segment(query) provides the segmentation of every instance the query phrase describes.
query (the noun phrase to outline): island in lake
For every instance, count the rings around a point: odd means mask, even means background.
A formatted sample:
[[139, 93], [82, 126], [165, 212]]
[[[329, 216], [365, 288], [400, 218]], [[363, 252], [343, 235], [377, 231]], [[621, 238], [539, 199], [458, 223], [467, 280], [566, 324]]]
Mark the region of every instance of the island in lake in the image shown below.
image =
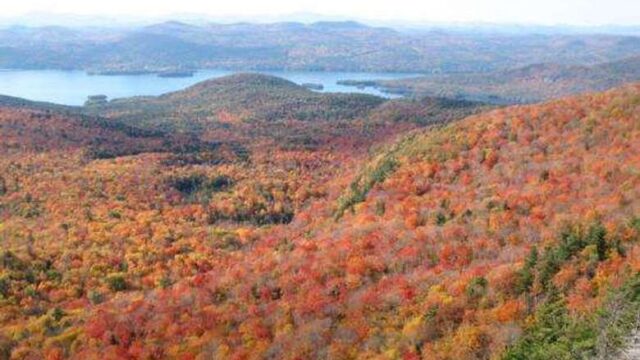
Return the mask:
[[306, 88], [312, 90], [320, 91], [324, 90], [324, 85], [317, 83], [304, 83], [300, 85]]
[[123, 70], [93, 70], [87, 71], [87, 74], [93, 76], [119, 76], [146, 75], [150, 75], [154, 74], [161, 78], [184, 78], [193, 77], [196, 71], [188, 70], [146, 70], [126, 69]]
[[107, 104], [108, 100], [108, 96], [101, 94], [97, 95], [92, 95], [88, 96], [86, 102], [85, 101], [85, 106], [90, 106], [103, 105]]
[[163, 78], [182, 78], [193, 77], [195, 72], [194, 71], [186, 70], [178, 70], [174, 71], [167, 71], [159, 72], [156, 76]]

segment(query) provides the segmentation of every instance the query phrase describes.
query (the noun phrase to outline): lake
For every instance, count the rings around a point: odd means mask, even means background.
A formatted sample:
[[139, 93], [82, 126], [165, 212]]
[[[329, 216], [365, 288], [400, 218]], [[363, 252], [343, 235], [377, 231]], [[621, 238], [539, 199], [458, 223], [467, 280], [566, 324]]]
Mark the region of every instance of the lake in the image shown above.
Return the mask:
[[[157, 95], [182, 89], [201, 81], [232, 74], [236, 71], [212, 70], [202, 70], [195, 73], [193, 77], [181, 78], [161, 78], [154, 74], [138, 75], [89, 75], [83, 71], [37, 70], [0, 70], [0, 94], [12, 96], [38, 101], [43, 101], [68, 105], [82, 105], [89, 95], [105, 94], [109, 99], [145, 95]], [[356, 80], [393, 79], [418, 76], [418, 74], [398, 73], [325, 72], [293, 71], [264, 71], [263, 73], [285, 78], [298, 84], [309, 83], [323, 84], [324, 88], [323, 92], [356, 92], [388, 97], [392, 97], [374, 88], [359, 89], [351, 86], [338, 85], [336, 81], [349, 79]]]

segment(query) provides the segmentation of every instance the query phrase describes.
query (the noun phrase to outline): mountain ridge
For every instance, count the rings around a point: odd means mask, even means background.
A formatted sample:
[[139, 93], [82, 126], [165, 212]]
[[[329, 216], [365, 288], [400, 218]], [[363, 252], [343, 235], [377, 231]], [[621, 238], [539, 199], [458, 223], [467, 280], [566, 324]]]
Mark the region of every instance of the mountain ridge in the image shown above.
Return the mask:
[[[401, 32], [388, 27], [372, 26], [354, 22], [280, 23], [193, 24], [169, 21], [164, 23], [125, 28], [88, 28], [80, 29], [57, 27], [55, 33], [42, 28], [0, 29], [0, 48], [7, 48], [0, 60], [0, 67], [42, 69], [72, 69], [99, 72], [130, 71], [162, 71], [173, 68], [205, 69], [210, 68], [244, 70], [286, 70], [369, 71], [444, 73], [484, 73], [555, 60], [563, 64], [592, 65], [605, 60], [616, 60], [640, 54], [640, 44], [635, 36], [586, 34], [518, 34], [472, 33], [441, 30], [427, 32]], [[181, 52], [166, 53], [173, 46], [181, 47]], [[71, 46], [76, 50], [71, 53], [65, 50]], [[153, 44], [170, 44], [160, 48]], [[477, 56], [480, 50], [485, 56]], [[519, 56], [527, 52], [527, 57]]]

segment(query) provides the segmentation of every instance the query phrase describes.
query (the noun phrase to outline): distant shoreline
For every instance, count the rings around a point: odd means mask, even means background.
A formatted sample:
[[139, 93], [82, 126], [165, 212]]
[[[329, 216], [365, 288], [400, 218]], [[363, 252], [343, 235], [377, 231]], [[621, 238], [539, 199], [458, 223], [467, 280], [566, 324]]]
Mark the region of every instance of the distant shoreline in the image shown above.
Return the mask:
[[85, 73], [90, 76], [127, 76], [150, 75], [155, 75], [162, 78], [186, 78], [193, 77], [196, 72], [195, 70], [169, 70], [165, 71], [147, 70], [100, 70], [96, 71], [94, 70], [90, 70]]

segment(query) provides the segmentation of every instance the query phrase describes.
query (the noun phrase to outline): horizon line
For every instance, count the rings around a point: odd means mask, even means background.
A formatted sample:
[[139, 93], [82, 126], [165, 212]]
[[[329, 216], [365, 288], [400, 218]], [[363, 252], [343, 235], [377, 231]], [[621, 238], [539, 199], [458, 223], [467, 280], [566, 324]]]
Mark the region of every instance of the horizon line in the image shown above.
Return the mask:
[[[247, 15], [237, 14], [204, 14], [193, 12], [176, 12], [154, 15], [122, 14], [86, 14], [65, 12], [31, 11], [19, 14], [5, 15], [0, 14], [0, 22], [15, 22], [11, 25], [19, 25], [30, 22], [28, 18], [44, 17], [48, 19], [30, 19], [33, 21], [43, 23], [34, 27], [54, 25], [63, 18], [73, 17], [78, 20], [84, 20], [99, 19], [103, 22], [110, 22], [113, 26], [130, 25], [156, 24], [174, 21], [192, 25], [203, 23], [229, 25], [242, 23], [259, 24], [297, 23], [308, 24], [327, 22], [354, 22], [369, 26], [382, 26], [406, 28], [435, 27], [520, 27], [524, 28], [531, 27], [554, 29], [564, 28], [573, 29], [640, 28], [640, 22], [636, 23], [556, 23], [505, 21], [465, 20], [443, 20], [387, 19], [366, 18], [343, 15], [335, 15], [307, 12], [297, 12], [278, 14]], [[66, 27], [89, 27], [86, 25], [77, 25], [71, 24]], [[103, 24], [96, 27], [105, 27]], [[228, 17], [228, 21], [223, 20]]]

